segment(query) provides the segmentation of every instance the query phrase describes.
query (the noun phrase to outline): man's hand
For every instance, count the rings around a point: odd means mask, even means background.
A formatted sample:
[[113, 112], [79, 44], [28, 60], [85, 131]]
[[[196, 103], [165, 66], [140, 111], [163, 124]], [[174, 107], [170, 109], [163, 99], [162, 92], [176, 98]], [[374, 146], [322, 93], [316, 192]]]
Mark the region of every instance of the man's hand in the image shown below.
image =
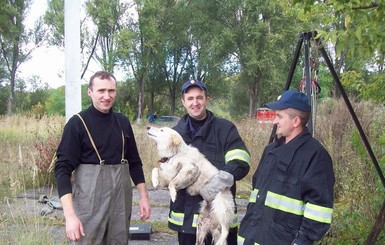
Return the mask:
[[312, 245], [313, 243], [312, 241], [305, 239], [307, 240], [303, 240], [296, 238], [298, 239], [292, 240], [294, 241], [290, 244], [293, 245]]
[[204, 199], [209, 202], [213, 201], [216, 195], [227, 188], [231, 187], [234, 183], [234, 179], [233, 175], [225, 171], [221, 170], [210, 179], [203, 187], [200, 192], [200, 194], [203, 198]]
[[66, 237], [72, 241], [79, 241], [83, 235], [84, 236], [86, 235], [85, 234], [83, 226], [80, 220], [76, 214], [73, 207], [72, 199], [72, 195], [71, 193], [67, 193], [60, 198], [61, 204], [62, 202], [63, 211], [66, 222]]
[[146, 220], [150, 217], [151, 211], [149, 200], [149, 198], [146, 186], [144, 183], [140, 183], [137, 185], [137, 189], [139, 193], [140, 197], [139, 203], [140, 213], [140, 217], [141, 221], [145, 221]]
[[81, 222], [77, 216], [75, 215], [69, 215], [71, 216], [66, 216], [66, 237], [72, 241], [79, 241], [83, 235], [84, 237], [85, 235], [84, 229]]

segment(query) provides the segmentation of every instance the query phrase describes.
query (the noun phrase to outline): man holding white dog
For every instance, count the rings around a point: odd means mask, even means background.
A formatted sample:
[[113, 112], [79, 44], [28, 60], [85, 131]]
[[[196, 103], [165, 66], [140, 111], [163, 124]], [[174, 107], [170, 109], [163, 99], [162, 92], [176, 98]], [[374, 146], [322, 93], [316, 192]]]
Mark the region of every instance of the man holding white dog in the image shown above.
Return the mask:
[[[216, 167], [220, 170], [211, 180], [207, 182], [201, 191], [201, 195], [191, 196], [187, 193], [185, 189], [179, 190], [175, 202], [171, 202], [170, 206], [169, 221], [168, 225], [170, 229], [177, 231], [179, 244], [188, 245], [195, 245], [196, 239], [196, 227], [202, 198], [208, 201], [212, 201], [217, 193], [222, 191], [226, 188], [230, 188], [234, 198], [236, 191], [236, 182], [246, 176], [249, 171], [250, 154], [235, 125], [230, 121], [217, 117], [210, 111], [206, 108], [209, 103], [209, 98], [207, 94], [207, 88], [205, 84], [198, 80], [189, 80], [182, 85], [182, 103], [187, 111], [187, 113], [174, 128], [183, 138], [186, 143], [195, 147]], [[237, 242], [237, 231], [238, 227], [237, 212], [235, 209], [234, 221], [228, 236], [227, 241], [229, 245], [235, 245]], [[204, 244], [211, 244], [212, 238], [209, 234]]]
[[241, 223], [238, 238], [238, 245], [252, 245], [256, 244], [267, 245], [291, 245], [310, 245], [323, 237], [329, 228], [331, 223], [333, 207], [333, 190], [335, 181], [332, 160], [325, 148], [313, 137], [306, 126], [310, 116], [311, 108], [305, 94], [292, 90], [286, 90], [276, 102], [265, 104], [269, 108], [275, 110], [276, 116], [273, 122], [277, 127], [276, 133], [279, 138], [265, 148], [257, 169], [253, 176], [251, 193], [246, 213]]

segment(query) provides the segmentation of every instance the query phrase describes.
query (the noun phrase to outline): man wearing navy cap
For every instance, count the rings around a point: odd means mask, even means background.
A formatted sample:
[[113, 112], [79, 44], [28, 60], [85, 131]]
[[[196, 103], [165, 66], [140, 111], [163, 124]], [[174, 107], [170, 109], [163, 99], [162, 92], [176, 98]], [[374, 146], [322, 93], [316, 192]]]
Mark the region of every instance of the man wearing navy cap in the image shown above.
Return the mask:
[[[189, 80], [182, 85], [182, 104], [186, 108], [187, 113], [174, 128], [182, 136], [186, 143], [192, 145], [200, 150], [212, 164], [220, 170], [201, 190], [201, 195], [191, 196], [187, 193], [185, 189], [179, 190], [175, 202], [170, 204], [169, 222], [168, 227], [178, 232], [178, 240], [180, 245], [195, 245], [196, 241], [196, 230], [200, 206], [200, 202], [204, 199], [209, 201], [213, 200], [216, 194], [226, 188], [230, 188], [234, 197], [236, 190], [236, 181], [240, 180], [248, 174], [249, 170], [250, 155], [234, 124], [227, 120], [214, 116], [214, 114], [206, 108], [209, 103], [209, 99], [207, 95], [207, 88], [205, 84], [198, 80]], [[237, 233], [238, 225], [237, 214], [235, 209], [234, 221], [229, 233], [227, 240], [228, 245], [235, 245], [237, 242]], [[205, 241], [205, 244], [211, 244], [211, 233]]]
[[265, 245], [288, 244], [309, 245], [323, 237], [330, 227], [333, 209], [333, 191], [335, 179], [331, 157], [326, 150], [317, 140], [313, 138], [306, 126], [310, 116], [311, 107], [305, 94], [292, 90], [287, 90], [274, 102], [265, 105], [269, 108], [275, 110], [276, 116], [273, 122], [277, 127], [278, 140], [270, 144], [265, 148], [257, 169], [253, 176], [252, 183], [252, 189], [246, 213], [241, 223], [238, 238], [238, 245], [252, 245], [256, 244]]

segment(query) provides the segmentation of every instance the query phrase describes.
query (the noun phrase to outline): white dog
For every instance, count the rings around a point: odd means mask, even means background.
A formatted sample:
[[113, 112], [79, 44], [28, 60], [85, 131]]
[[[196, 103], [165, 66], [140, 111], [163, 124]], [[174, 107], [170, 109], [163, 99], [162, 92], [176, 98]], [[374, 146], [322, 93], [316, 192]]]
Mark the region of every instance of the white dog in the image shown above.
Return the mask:
[[[177, 191], [185, 188], [190, 195], [199, 195], [201, 190], [204, 185], [212, 176], [216, 174], [219, 170], [207, 160], [203, 154], [199, 152], [197, 148], [187, 145], [179, 134], [173, 129], [166, 127], [161, 128], [151, 127], [147, 127], [148, 137], [154, 140], [157, 144], [157, 148], [158, 154], [161, 159], [159, 168], [152, 169], [152, 182], [154, 187], [168, 187], [172, 201], [175, 202]], [[209, 230], [216, 245], [226, 245], [230, 226], [233, 220], [234, 214], [234, 204], [232, 195], [229, 188], [223, 191], [218, 193], [212, 202], [202, 201], [198, 222], [196, 244], [200, 245], [204, 244], [204, 240]]]

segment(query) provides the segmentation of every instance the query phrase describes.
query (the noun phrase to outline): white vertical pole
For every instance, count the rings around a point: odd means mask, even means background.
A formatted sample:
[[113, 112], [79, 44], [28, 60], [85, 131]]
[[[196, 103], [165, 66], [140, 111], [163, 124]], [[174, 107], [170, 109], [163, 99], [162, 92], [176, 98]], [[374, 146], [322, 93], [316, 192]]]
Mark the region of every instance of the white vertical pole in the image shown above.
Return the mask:
[[66, 122], [75, 114], [81, 110], [81, 83], [80, 78], [81, 74], [80, 41], [80, 0], [65, 0], [65, 69], [65, 106]]

